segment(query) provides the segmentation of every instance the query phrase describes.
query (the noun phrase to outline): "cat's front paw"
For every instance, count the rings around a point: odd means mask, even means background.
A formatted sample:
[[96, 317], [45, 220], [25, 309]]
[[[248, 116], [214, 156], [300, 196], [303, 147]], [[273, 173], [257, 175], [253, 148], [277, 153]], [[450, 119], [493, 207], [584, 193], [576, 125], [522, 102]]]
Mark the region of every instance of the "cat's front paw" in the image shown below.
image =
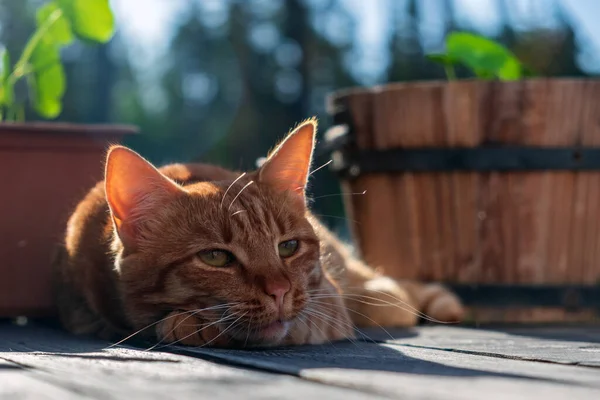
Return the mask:
[[465, 310], [459, 298], [453, 293], [441, 285], [437, 284], [429, 284], [424, 287], [422, 295], [423, 303], [422, 301], [423, 312], [428, 316], [438, 321], [444, 322], [455, 323], [461, 322], [464, 318], [465, 314]]
[[354, 289], [347, 300], [350, 308], [356, 309], [361, 312], [356, 312], [353, 318], [358, 326], [369, 327], [369, 326], [376, 327], [384, 326], [391, 327], [410, 327], [416, 325], [418, 321], [418, 311], [415, 307], [414, 301], [406, 290], [394, 280], [388, 277], [382, 276], [365, 282], [363, 287], [358, 289]]
[[208, 323], [201, 318], [190, 313], [182, 312], [172, 312], [158, 324], [156, 330], [158, 339], [162, 342], [166, 343], [190, 346], [203, 346], [208, 345], [213, 346], [221, 344], [220, 335], [221, 333], [216, 325]]

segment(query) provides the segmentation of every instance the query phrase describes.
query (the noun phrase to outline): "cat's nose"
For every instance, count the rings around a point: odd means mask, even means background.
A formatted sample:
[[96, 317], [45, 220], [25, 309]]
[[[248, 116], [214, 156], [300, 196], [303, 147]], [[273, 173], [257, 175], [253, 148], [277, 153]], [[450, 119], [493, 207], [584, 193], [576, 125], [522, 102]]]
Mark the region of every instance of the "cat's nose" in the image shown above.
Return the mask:
[[278, 280], [267, 281], [265, 287], [265, 291], [269, 296], [273, 298], [280, 313], [283, 311], [283, 307], [285, 295], [289, 292], [290, 288], [290, 284], [289, 280], [285, 279], [280, 279]]

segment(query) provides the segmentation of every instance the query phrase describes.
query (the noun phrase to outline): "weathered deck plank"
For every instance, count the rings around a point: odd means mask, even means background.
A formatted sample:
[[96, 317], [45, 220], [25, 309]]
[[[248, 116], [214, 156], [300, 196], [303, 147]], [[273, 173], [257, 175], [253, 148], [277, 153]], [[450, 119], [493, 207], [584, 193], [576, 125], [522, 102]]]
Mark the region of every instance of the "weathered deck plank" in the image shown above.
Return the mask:
[[309, 380], [367, 391], [391, 397], [449, 399], [530, 399], [534, 398], [553, 399], [575, 398], [580, 399], [600, 399], [600, 369], [535, 362], [459, 353], [437, 349], [410, 347], [391, 343], [379, 344], [362, 342], [357, 345], [345, 343], [325, 347], [321, 346], [262, 351], [208, 350], [204, 349], [184, 350], [189, 352], [209, 354], [240, 365], [295, 374]]
[[277, 398], [304, 399], [308, 398], [355, 399], [364, 398], [363, 392], [317, 384], [289, 376], [271, 374], [219, 364], [201, 359], [158, 351], [147, 352], [138, 349], [124, 348], [105, 349], [108, 344], [104, 342], [73, 337], [47, 329], [35, 328], [19, 328], [0, 324], [0, 399], [53, 399], [57, 400], [77, 398], [110, 399], [162, 399], [169, 398], [254, 399]]
[[380, 332], [370, 335], [391, 343], [476, 354], [501, 357], [594, 367], [600, 367], [600, 327], [546, 327], [528, 328], [524, 327], [514, 328], [480, 329], [443, 326], [432, 326], [420, 330], [418, 336], [408, 338], [390, 339]]
[[40, 399], [62, 399], [69, 400], [83, 397], [75, 394], [65, 389], [37, 379], [25, 368], [16, 364], [0, 359], [0, 399], [19, 399], [23, 398]]
[[598, 330], [586, 329], [492, 331], [439, 326], [399, 332], [396, 338], [374, 342], [338, 343], [331, 345], [261, 350], [224, 350], [175, 347], [151, 352], [129, 347], [106, 348], [107, 343], [89, 339], [73, 337], [51, 329], [0, 324], [0, 398], [41, 398], [56, 399], [87, 398], [166, 398], [210, 397], [215, 399], [244, 398], [336, 398], [477, 399], [561, 399], [565, 398], [600, 399], [600, 368], [595, 368], [600, 359]]

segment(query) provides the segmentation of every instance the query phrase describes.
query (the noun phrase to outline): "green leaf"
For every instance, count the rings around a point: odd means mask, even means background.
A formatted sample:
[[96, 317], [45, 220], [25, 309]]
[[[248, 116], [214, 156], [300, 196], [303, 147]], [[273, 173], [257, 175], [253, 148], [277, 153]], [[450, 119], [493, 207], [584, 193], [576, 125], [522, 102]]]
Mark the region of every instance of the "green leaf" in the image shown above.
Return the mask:
[[[42, 40], [64, 45], [71, 43], [73, 40], [73, 35], [71, 29], [69, 20], [63, 14], [54, 22], [46, 32]], [[38, 28], [42, 26], [47, 19], [55, 12], [61, 10], [55, 2], [50, 2], [39, 8], [36, 15], [36, 19]]]
[[33, 72], [27, 76], [30, 89], [32, 93], [34, 101], [33, 101], [35, 110], [42, 116], [49, 119], [56, 118], [62, 110], [62, 100], [65, 90], [65, 74], [60, 60], [59, 47], [45, 42], [40, 42], [34, 51], [31, 58], [31, 65]]
[[443, 65], [453, 65], [458, 61], [451, 57], [447, 54], [439, 53], [434, 53], [430, 54], [427, 54], [426, 57], [432, 61]]
[[57, 5], [62, 9], [70, 23], [73, 32], [79, 39], [96, 42], [104, 43], [111, 39], [114, 33], [114, 17], [109, 5], [109, 0], [56, 0]]
[[492, 80], [496, 78], [496, 75], [492, 72], [488, 70], [479, 68], [475, 68], [473, 72], [474, 72], [477, 78], [485, 80]]
[[0, 52], [1, 61], [0, 82], [0, 105], [5, 105], [10, 106], [14, 101], [14, 89], [12, 83], [8, 79], [11, 73], [11, 69], [10, 58], [8, 51], [4, 48]]
[[497, 77], [501, 80], [516, 80], [522, 78], [522, 68], [518, 59], [507, 49], [503, 46], [493, 41], [477, 35], [463, 32], [456, 32], [448, 35], [446, 42], [448, 56], [472, 69], [478, 76], [485, 77], [493, 76]]

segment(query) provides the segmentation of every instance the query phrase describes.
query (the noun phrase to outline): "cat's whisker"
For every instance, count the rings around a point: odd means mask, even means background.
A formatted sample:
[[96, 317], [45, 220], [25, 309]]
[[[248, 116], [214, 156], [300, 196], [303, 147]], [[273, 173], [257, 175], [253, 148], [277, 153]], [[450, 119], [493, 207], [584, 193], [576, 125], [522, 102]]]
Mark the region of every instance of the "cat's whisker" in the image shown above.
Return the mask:
[[362, 191], [364, 192], [353, 192], [347, 193], [341, 192], [343, 193], [338, 193], [323, 195], [315, 197], [312, 197], [311, 200], [315, 200], [323, 198], [339, 196], [346, 196], [365, 195], [367, 192], [367, 190]]
[[254, 319], [254, 315], [251, 315], [250, 320], [249, 322], [248, 320], [247, 329], [248, 327], [247, 331], [246, 338], [244, 342], [244, 347], [246, 347], [248, 339], [249, 339], [250, 335], [251, 328], [253, 319]]
[[[333, 306], [344, 309], [346, 310], [362, 316], [366, 318], [371, 320], [373, 323], [377, 324], [377, 322], [362, 314], [354, 310], [352, 310], [341, 304], [336, 304], [314, 301], [310, 302], [315, 306], [324, 308], [329, 306], [333, 307]], [[375, 341], [366, 335], [362, 332], [352, 323], [345, 324], [352, 327], [354, 331], [358, 333], [364, 340], [369, 341], [375, 343]], [[380, 326], [384, 331], [386, 330]]]
[[[338, 305], [334, 304], [315, 301], [313, 300], [314, 303], [319, 304], [322, 306], [335, 306], [342, 307], [349, 311], [361, 316], [369, 320], [375, 324], [385, 332], [390, 338], [390, 339], [394, 339], [394, 337], [382, 326], [371, 318], [367, 316], [364, 314], [352, 309], [351, 308], [344, 305]], [[376, 342], [369, 338], [361, 332], [359, 330], [359, 332], [363, 337], [368, 339], [374, 342]]]
[[[306, 310], [307, 315], [311, 316], [318, 319], [326, 325], [334, 329], [340, 333], [345, 336], [344, 332], [330, 320], [332, 316], [320, 311], [313, 307]], [[346, 327], [351, 326], [352, 331], [354, 331], [354, 326], [351, 324], [346, 324], [345, 323]], [[349, 337], [345, 338], [355, 344], [355, 341]], [[323, 333], [323, 332], [317, 325], [313, 325], [316, 327]], [[332, 344], [332, 342], [328, 339], [329, 343]], [[324, 336], [328, 336], [325, 333]]]
[[325, 217], [333, 218], [348, 221], [350, 221], [360, 225], [360, 222], [356, 220], [346, 217], [337, 216], [333, 215], [323, 214], [313, 213], [314, 216]]
[[244, 190], [252, 184], [254, 183], [254, 181], [250, 181], [243, 187], [242, 188], [234, 198], [230, 204], [228, 208], [228, 211], [230, 211], [235, 201], [241, 194]]
[[109, 349], [113, 347], [117, 346], [130, 339], [147, 329], [158, 324], [167, 320], [168, 319], [180, 316], [185, 314], [194, 312], [194, 310], [187, 310], [175, 314], [171, 314], [166, 317], [163, 318], [144, 327], [133, 333], [123, 339], [119, 340], [119, 341], [108, 346], [104, 349]]
[[[381, 294], [387, 296], [396, 301], [401, 303], [419, 315], [419, 316], [428, 317], [427, 314], [423, 313], [419, 310], [407, 302], [394, 296], [389, 293], [380, 290], [368, 289], [370, 291]], [[395, 305], [385, 300], [373, 297], [362, 295], [355, 293], [347, 293], [337, 294], [337, 293], [333, 296], [361, 296], [365, 298], [382, 302], [385, 304], [371, 304], [374, 305]], [[320, 292], [325, 292], [326, 295], [331, 295], [331, 292], [327, 289], [316, 289], [307, 291], [307, 293], [312, 294], [317, 294]], [[345, 290], [364, 290], [364, 287], [346, 287]]]
[[222, 323], [225, 322], [230, 319], [234, 317], [230, 316], [229, 316], [221, 319], [208, 324], [204, 324], [200, 325], [198, 329], [187, 335], [172, 342], [166, 343], [158, 347], [154, 346], [157, 350], [171, 346], [177, 345], [179, 343], [190, 337], [198, 334], [203, 330], [218, 323]]
[[301, 311], [296, 318], [295, 321], [300, 322], [306, 327], [306, 331], [310, 336], [310, 327], [306, 321], [304, 319], [305, 317], [308, 318], [308, 315]]
[[307, 317], [307, 321], [303, 321], [309, 331], [310, 332], [312, 328], [315, 328], [320, 332], [330, 345], [332, 345], [332, 343], [328, 336], [318, 324], [313, 322], [313, 323], [309, 325], [309, 321], [308, 320], [310, 317], [315, 318], [319, 320], [325, 324], [329, 324], [329, 320], [323, 320], [321, 317], [313, 315], [310, 308], [306, 308], [302, 311], [302, 315], [306, 315]]
[[327, 287], [323, 288], [318, 288], [314, 289], [306, 290], [306, 293], [313, 293], [322, 292], [331, 293], [331, 288]]
[[[434, 318], [429, 316], [425, 313], [416, 308], [407, 302], [401, 299], [397, 298], [389, 293], [380, 290], [372, 289], [368, 289], [375, 293], [381, 294], [386, 296], [397, 302], [401, 303], [408, 308], [413, 311], [419, 316], [429, 321], [444, 324], [453, 324], [450, 322], [440, 321]], [[371, 298], [388, 304], [393, 306], [393, 303], [387, 302], [385, 300], [374, 298]]]
[[[341, 297], [339, 298], [348, 297], [362, 297], [371, 300], [376, 300], [384, 304], [370, 303], [365, 301], [362, 303], [376, 306], [397, 305], [385, 300], [356, 293], [332, 293], [330, 289], [326, 288], [317, 289], [307, 290], [306, 293], [312, 298], [323, 295], [322, 297]], [[389, 293], [382, 291], [371, 289], [368, 290], [372, 292], [381, 294], [389, 297], [397, 302], [401, 303], [416, 313], [420, 316], [426, 317], [428, 316], [407, 302], [394, 296]], [[345, 287], [345, 291], [352, 290], [365, 290], [364, 287]]]
[[[346, 306], [343, 304], [337, 304], [325, 302], [315, 301], [309, 301], [309, 305], [315, 306], [312, 309], [316, 311], [318, 307], [324, 308], [328, 313], [322, 313], [324, 317], [330, 318], [329, 314], [331, 313], [332, 309], [326, 309], [327, 306], [334, 306], [338, 308], [346, 309]], [[353, 331], [357, 330], [356, 327], [352, 322], [348, 322], [340, 320], [335, 322], [349, 328]], [[361, 333], [361, 334], [365, 339], [367, 337]]]
[[329, 161], [317, 168], [310, 172], [308, 176], [312, 176], [315, 173], [321, 169], [325, 167], [333, 162], [333, 160], [329, 160]]
[[[320, 311], [314, 308], [310, 308], [306, 310], [307, 314], [311, 315], [311, 316], [320, 320], [327, 326], [331, 327], [337, 331], [349, 341], [356, 345], [357, 343], [353, 338], [347, 337], [340, 327], [335, 325], [331, 320], [331, 315]], [[354, 325], [350, 323], [344, 323], [343, 324], [346, 328], [350, 328], [353, 333], [355, 330]], [[342, 323], [341, 321], [335, 321], [338, 323]], [[331, 343], [332, 342], [328, 340]]]
[[201, 328], [196, 330], [193, 332], [173, 342], [168, 343], [163, 345], [159, 347], [156, 348], [159, 349], [170, 346], [175, 345], [194, 335], [198, 334], [203, 330], [211, 326], [228, 321], [228, 320], [236, 317], [238, 313], [234, 313], [228, 315], [221, 318], [216, 321], [206, 324], [201, 325]]
[[221, 201], [220, 208], [223, 208], [224, 201], [226, 197], [227, 194], [234, 184], [246, 175], [246, 172], [244, 172], [233, 181], [228, 187], [224, 193]]
[[[402, 302], [398, 299], [401, 304], [388, 302], [388, 301], [372, 297], [356, 294], [342, 294], [340, 295], [319, 295], [311, 297], [314, 299], [341, 298], [359, 302], [366, 305], [379, 307], [390, 306], [398, 308], [417, 316], [422, 317], [426, 319], [432, 318], [427, 315], [413, 308]], [[431, 322], [437, 322], [437, 320], [431, 320]], [[368, 299], [366, 300], [361, 300], [361, 298]], [[372, 302], [374, 301], [380, 302], [381, 303]], [[443, 323], [442, 320], [438, 322]]]
[[221, 336], [227, 332], [229, 330], [241, 319], [246, 315], [249, 313], [247, 312], [246, 312], [240, 316], [234, 321], [225, 329], [215, 337], [206, 343], [198, 347], [205, 347], [216, 340]]
[[[402, 300], [383, 292], [385, 294], [395, 299], [400, 304], [390, 302], [385, 300], [363, 295], [346, 293], [347, 294], [325, 295], [319, 295], [310, 297], [314, 299], [321, 299], [339, 297], [359, 302], [363, 304], [374, 306], [391, 306], [405, 311], [409, 313], [422, 318], [430, 322], [442, 324], [453, 324], [456, 322], [447, 322], [438, 320], [418, 310], [409, 304]], [[378, 302], [380, 303], [373, 303], [373, 301]]]
[[[443, 324], [453, 324], [458, 322], [453, 322], [441, 321], [434, 318], [421, 311], [405, 301], [396, 297], [389, 293], [380, 290], [370, 289], [370, 291], [384, 295], [392, 299], [397, 302], [401, 303], [417, 314], [414, 314], [431, 322]], [[389, 305], [394, 305], [393, 303], [387, 302], [384, 300], [372, 297], [371, 300], [381, 301]], [[357, 296], [362, 296], [361, 294]]]
[[[228, 303], [200, 309], [194, 311], [183, 319], [176, 325], [172, 328], [169, 334], [173, 333], [178, 327], [182, 325], [185, 321], [201, 312], [218, 310], [223, 308], [228, 309], [240, 303], [238, 301], [233, 303]], [[148, 351], [152, 350], [165, 341], [161, 337], [160, 341], [149, 348], [145, 350]]]
[[247, 210], [239, 210], [235, 212], [230, 215], [230, 217], [232, 217], [238, 214], [245, 212], [247, 212]]

